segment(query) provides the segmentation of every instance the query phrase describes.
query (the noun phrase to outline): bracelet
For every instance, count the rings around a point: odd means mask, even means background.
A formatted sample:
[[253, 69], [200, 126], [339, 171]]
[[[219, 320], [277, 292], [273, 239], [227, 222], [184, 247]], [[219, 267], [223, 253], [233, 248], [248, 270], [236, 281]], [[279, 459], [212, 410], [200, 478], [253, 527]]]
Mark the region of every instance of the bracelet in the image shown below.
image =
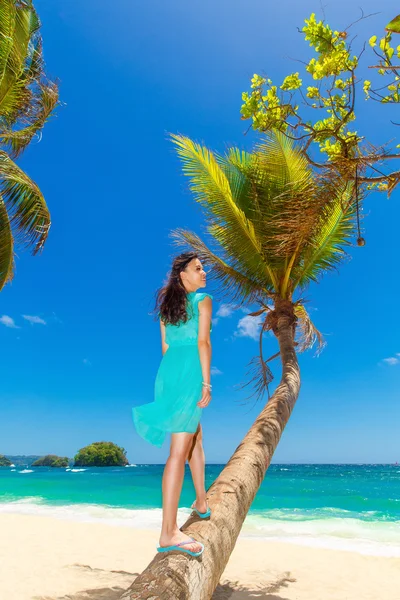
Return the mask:
[[206, 387], [211, 390], [212, 389], [212, 385], [208, 383], [204, 382], [202, 382], [202, 385]]

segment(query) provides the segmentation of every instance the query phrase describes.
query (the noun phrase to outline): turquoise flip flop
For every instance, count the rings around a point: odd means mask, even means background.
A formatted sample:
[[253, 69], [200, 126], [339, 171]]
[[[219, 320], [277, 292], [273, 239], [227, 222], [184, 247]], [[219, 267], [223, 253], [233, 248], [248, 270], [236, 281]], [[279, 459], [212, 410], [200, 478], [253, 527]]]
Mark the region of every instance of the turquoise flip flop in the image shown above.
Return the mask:
[[[191, 538], [187, 541], [186, 541], [179, 543], [175, 545], [164, 547], [157, 547], [157, 551], [160, 552], [165, 552], [175, 550], [190, 554], [191, 556], [195, 556], [195, 557], [199, 556], [203, 553], [204, 549], [204, 545], [196, 540], [192, 538]], [[199, 552], [194, 552], [187, 549], [181, 548], [183, 545], [192, 543], [194, 542], [200, 544], [202, 548]]]
[[203, 513], [199, 512], [194, 506], [193, 509], [197, 514], [199, 517], [203, 519], [211, 516], [211, 510], [208, 506], [208, 502], [207, 505], [207, 511]]

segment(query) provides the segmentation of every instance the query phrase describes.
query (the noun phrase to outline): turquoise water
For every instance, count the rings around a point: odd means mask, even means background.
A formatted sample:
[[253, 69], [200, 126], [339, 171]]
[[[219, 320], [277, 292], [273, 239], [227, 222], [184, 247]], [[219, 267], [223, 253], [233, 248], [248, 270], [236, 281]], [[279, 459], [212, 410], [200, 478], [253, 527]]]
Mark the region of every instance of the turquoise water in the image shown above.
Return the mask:
[[[400, 556], [400, 465], [272, 465], [253, 502], [241, 532], [241, 536], [254, 536], [309, 545], [353, 550], [369, 554], [392, 556]], [[162, 512], [161, 479], [165, 465], [132, 465], [122, 468], [53, 469], [49, 468], [0, 468], [0, 512], [49, 515], [64, 519], [105, 522], [112, 525], [140, 528], [160, 528]], [[190, 513], [190, 506], [194, 499], [194, 490], [188, 465], [186, 471], [179, 507], [178, 524], [182, 524]], [[223, 469], [223, 465], [206, 465], [206, 489], [210, 486]]]

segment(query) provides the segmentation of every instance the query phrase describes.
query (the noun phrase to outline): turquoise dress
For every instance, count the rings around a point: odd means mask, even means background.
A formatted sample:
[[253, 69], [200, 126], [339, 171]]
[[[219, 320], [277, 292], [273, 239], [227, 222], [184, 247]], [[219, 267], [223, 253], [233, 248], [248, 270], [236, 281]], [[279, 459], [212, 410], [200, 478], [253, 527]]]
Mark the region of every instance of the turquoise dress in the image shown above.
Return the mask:
[[[155, 380], [155, 401], [132, 408], [133, 422], [139, 435], [155, 446], [161, 447], [167, 433], [187, 432], [196, 433], [203, 409], [197, 405], [202, 395], [202, 373], [198, 347], [199, 302], [207, 296], [213, 298], [210, 294], [203, 292], [188, 292], [187, 297], [187, 307], [188, 319], [185, 324], [182, 320], [175, 325], [166, 324], [165, 341], [169, 346], [162, 359]], [[212, 331], [212, 323], [209, 330]]]

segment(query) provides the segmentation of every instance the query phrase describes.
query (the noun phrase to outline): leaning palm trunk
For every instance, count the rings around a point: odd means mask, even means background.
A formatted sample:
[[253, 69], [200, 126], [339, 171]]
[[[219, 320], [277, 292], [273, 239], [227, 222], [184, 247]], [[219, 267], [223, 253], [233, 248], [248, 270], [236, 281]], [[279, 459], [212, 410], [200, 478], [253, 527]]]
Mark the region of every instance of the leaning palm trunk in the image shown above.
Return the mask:
[[150, 600], [210, 600], [227, 564], [248, 511], [262, 482], [284, 429], [288, 421], [299, 393], [300, 385], [300, 371], [294, 347], [295, 319], [292, 302], [277, 299], [275, 311], [270, 315], [274, 318], [273, 330], [278, 339], [283, 370], [280, 384], [219, 476], [209, 489], [207, 497], [212, 513], [211, 519], [205, 523], [196, 517], [190, 517], [181, 529], [205, 544], [205, 551], [200, 559], [191, 558], [186, 555], [170, 553], [156, 556], [143, 572], [123, 595], [121, 600], [145, 599]]

